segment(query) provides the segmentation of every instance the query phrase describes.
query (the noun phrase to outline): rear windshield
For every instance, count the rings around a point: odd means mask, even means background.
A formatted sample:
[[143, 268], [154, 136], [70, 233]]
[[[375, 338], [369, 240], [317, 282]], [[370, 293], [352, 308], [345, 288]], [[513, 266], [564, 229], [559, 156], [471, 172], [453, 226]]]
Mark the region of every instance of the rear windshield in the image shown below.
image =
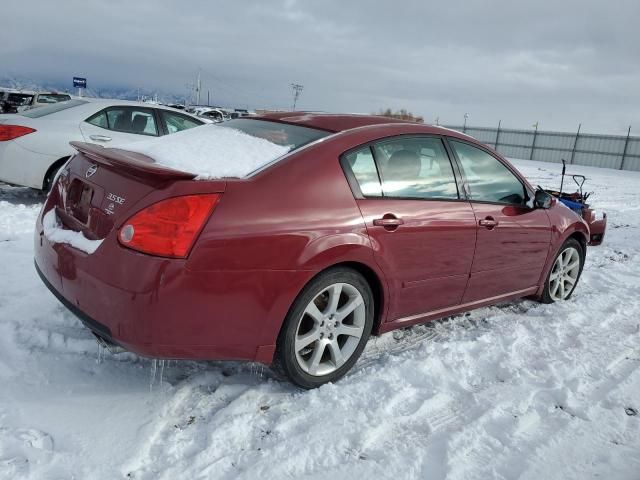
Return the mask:
[[37, 103], [51, 104], [66, 101], [71, 100], [70, 96], [66, 94], [40, 94], [37, 99]]
[[223, 127], [233, 128], [255, 137], [265, 139], [274, 144], [287, 147], [292, 151], [304, 145], [331, 134], [330, 132], [311, 128], [276, 122], [262, 120], [246, 119], [238, 118], [223, 123]]
[[21, 106], [26, 105], [33, 99], [33, 95], [29, 94], [22, 94], [10, 93], [7, 98], [7, 102], [17, 106]]
[[56, 103], [49, 105], [41, 107], [21, 113], [22, 116], [33, 118], [38, 118], [71, 108], [88, 103], [87, 101], [75, 99], [63, 102]]

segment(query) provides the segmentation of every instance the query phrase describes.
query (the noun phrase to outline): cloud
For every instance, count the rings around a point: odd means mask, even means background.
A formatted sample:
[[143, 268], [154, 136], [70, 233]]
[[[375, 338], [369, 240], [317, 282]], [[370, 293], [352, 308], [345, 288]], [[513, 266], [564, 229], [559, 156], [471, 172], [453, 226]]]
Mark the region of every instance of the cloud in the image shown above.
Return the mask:
[[371, 112], [385, 107], [406, 108], [432, 121], [438, 116], [441, 122], [459, 124], [467, 111], [472, 125], [494, 125], [501, 119], [505, 126], [528, 127], [538, 120], [542, 129], [573, 129], [582, 121], [584, 131], [624, 132], [628, 124], [640, 125], [640, 91], [640, 40], [635, 23], [640, 16], [639, 1], [600, 2], [595, 0], [519, 2], [497, 0], [436, 3], [417, 0], [398, 2], [372, 2], [364, 0], [308, 2], [290, 0], [221, 2], [203, 0], [184, 2], [150, 0], [126, 1], [70, 0], [63, 2], [9, 0], [3, 3], [3, 26], [0, 32], [0, 73], [70, 82], [72, 75], [85, 75], [93, 87], [118, 85], [182, 93], [200, 68], [205, 99], [207, 90], [215, 102], [287, 109], [291, 102], [291, 81], [306, 85], [298, 104], [301, 108], [330, 111]]

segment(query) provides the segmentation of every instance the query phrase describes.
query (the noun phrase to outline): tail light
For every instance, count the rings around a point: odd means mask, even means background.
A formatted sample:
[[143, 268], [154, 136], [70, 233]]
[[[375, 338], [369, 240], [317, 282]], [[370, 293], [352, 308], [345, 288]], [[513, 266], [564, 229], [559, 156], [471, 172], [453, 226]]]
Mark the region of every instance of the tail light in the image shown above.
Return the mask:
[[119, 242], [126, 247], [145, 253], [160, 256], [178, 258], [186, 258], [196, 238], [220, 199], [221, 194], [202, 194], [176, 197], [161, 201], [150, 206], [133, 215], [122, 227], [118, 233]]
[[28, 127], [16, 125], [0, 125], [0, 141], [7, 141], [35, 132], [36, 130]]

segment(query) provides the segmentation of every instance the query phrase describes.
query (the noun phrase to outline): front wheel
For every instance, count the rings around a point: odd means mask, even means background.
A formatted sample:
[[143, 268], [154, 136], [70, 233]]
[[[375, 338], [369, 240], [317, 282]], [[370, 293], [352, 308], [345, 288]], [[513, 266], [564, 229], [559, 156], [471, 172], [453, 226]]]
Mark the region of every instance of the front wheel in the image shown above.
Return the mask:
[[547, 279], [542, 297], [543, 303], [552, 303], [569, 299], [576, 287], [582, 271], [584, 260], [584, 251], [582, 246], [576, 239], [568, 239], [559, 250]]
[[332, 269], [320, 274], [307, 285], [296, 299], [284, 323], [278, 342], [276, 356], [276, 366], [280, 368], [291, 382], [303, 388], [315, 388], [325, 383], [335, 381], [343, 376], [354, 365], [365, 346], [372, 329], [374, 304], [372, 292], [366, 280], [357, 272], [351, 269], [341, 267]]

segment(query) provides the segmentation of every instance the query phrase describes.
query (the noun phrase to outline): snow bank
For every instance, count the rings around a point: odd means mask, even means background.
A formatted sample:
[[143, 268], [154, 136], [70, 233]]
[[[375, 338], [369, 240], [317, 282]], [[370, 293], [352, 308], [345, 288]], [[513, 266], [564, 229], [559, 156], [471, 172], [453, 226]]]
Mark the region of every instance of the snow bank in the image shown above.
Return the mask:
[[196, 174], [199, 180], [229, 177], [241, 178], [288, 152], [290, 148], [277, 145], [266, 140], [252, 136], [235, 129], [210, 124], [154, 139], [127, 144], [119, 148], [148, 155], [158, 163], [171, 168]]
[[62, 229], [59, 223], [54, 209], [50, 209], [44, 216], [42, 220], [45, 236], [50, 242], [57, 243], [64, 243], [84, 252], [90, 254], [94, 253], [96, 249], [100, 246], [103, 240], [92, 240], [88, 239], [80, 232]]
[[[212, 479], [298, 479], [331, 480], [343, 478], [465, 480], [513, 479], [616, 480], [640, 478], [640, 415], [632, 413], [640, 410], [640, 192], [640, 172], [618, 171], [571, 165], [571, 173], [586, 175], [594, 206], [610, 216], [604, 245], [589, 249], [579, 286], [570, 301], [549, 305], [523, 300], [480, 309], [453, 318], [372, 338], [353, 371], [339, 382], [313, 391], [300, 391], [252, 365], [223, 362], [171, 362], [164, 371], [164, 381], [150, 393], [150, 361], [110, 354], [97, 364], [98, 349], [91, 333], [47, 291], [34, 269], [32, 227], [37, 217], [32, 190], [0, 187], [0, 261], [4, 272], [0, 278], [0, 479], [40, 480], [44, 479], [139, 480]], [[535, 185], [558, 188], [561, 165], [523, 160], [512, 162]]]

